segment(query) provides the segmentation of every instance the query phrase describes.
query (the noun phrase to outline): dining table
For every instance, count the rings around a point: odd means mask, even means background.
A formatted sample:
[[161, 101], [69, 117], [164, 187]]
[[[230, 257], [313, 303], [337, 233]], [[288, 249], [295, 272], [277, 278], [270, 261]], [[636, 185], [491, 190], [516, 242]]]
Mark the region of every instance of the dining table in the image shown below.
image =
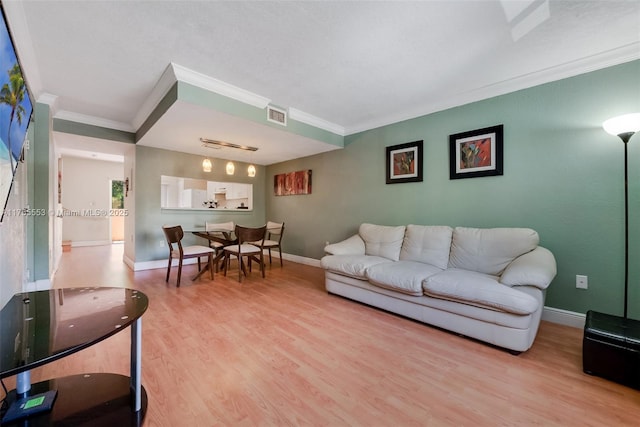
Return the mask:
[[[220, 230], [212, 229], [206, 230], [205, 227], [193, 227], [192, 234], [207, 240], [210, 247], [216, 247], [216, 254], [213, 260], [215, 271], [218, 272], [220, 264], [226, 269], [226, 262], [225, 251], [221, 248], [232, 245], [237, 244], [238, 241], [233, 232], [226, 229], [218, 229]], [[198, 273], [194, 279], [195, 280], [208, 270], [208, 262]], [[223, 246], [212, 246], [210, 242], [217, 242]]]

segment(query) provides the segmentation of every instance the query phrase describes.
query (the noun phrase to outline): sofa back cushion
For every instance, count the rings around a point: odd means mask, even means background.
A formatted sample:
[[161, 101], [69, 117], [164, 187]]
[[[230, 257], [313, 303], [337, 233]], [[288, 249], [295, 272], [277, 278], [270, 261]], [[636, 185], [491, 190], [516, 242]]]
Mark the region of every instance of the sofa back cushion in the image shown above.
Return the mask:
[[365, 243], [365, 255], [379, 256], [390, 259], [394, 261], [398, 261], [401, 248], [405, 232], [405, 226], [385, 226], [363, 223], [359, 229], [359, 234]]
[[407, 226], [404, 240], [400, 254], [400, 260], [420, 262], [432, 265], [442, 269], [446, 269], [448, 265], [453, 229], [448, 226], [433, 226], [415, 225], [411, 224]]
[[538, 246], [539, 238], [537, 231], [526, 228], [503, 228], [483, 229], [460, 227], [456, 227], [453, 232], [453, 236], [449, 261], [449, 267], [479, 272], [499, 276], [510, 262], [521, 255], [530, 252]]

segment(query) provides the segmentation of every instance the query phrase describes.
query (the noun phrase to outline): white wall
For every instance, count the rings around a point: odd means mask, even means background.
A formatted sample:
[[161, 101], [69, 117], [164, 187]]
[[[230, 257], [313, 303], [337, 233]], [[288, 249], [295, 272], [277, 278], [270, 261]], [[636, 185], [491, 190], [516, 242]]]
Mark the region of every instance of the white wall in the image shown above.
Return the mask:
[[124, 180], [124, 163], [104, 161], [74, 157], [62, 156], [62, 204], [64, 211], [62, 230], [62, 241], [72, 241], [72, 246], [107, 244], [111, 243], [109, 213], [111, 207], [110, 190], [110, 180]]

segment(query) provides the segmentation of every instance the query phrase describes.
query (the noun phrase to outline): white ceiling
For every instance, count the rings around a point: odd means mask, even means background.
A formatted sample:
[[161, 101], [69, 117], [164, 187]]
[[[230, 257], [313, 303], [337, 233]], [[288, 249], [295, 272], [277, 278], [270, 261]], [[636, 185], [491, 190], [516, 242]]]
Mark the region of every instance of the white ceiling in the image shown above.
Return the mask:
[[[2, 1], [31, 92], [39, 99], [55, 100], [55, 115], [132, 132], [138, 129], [158, 99], [156, 86], [171, 62], [266, 98], [274, 105], [297, 110], [319, 119], [346, 135], [424, 114], [640, 58], [640, 1], [561, 1], [557, 0], [497, 1], [275, 2], [169, 1], [122, 2], [108, 1]], [[199, 136], [261, 147], [250, 160], [263, 165], [336, 148], [311, 140], [288, 141], [282, 134], [235, 120], [209, 120], [217, 114], [185, 103], [174, 105], [145, 138], [145, 145], [246, 161], [246, 152], [216, 155], [198, 143]], [[83, 150], [82, 141], [57, 132], [56, 141]], [[251, 143], [230, 139], [253, 138]]]

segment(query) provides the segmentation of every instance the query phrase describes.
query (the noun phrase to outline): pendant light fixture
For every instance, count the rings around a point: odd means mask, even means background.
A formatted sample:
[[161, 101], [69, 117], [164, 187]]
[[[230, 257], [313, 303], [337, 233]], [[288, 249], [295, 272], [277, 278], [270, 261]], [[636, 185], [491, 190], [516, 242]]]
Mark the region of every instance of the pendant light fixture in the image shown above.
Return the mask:
[[[258, 150], [259, 148], [245, 145], [240, 145], [228, 142], [204, 138], [200, 138], [203, 147], [218, 149], [230, 148], [253, 152]], [[228, 161], [225, 168], [227, 175], [234, 175], [235, 171], [235, 166], [232, 161]], [[202, 167], [205, 172], [211, 172], [211, 162], [208, 158], [203, 161]], [[247, 169], [248, 177], [255, 177], [256, 173], [256, 167], [251, 163]]]
[[202, 168], [204, 172], [211, 172], [212, 170], [212, 163], [209, 158], [205, 158], [202, 163]]
[[233, 175], [235, 171], [235, 166], [233, 162], [229, 161], [226, 165], [226, 171], [227, 175]]

